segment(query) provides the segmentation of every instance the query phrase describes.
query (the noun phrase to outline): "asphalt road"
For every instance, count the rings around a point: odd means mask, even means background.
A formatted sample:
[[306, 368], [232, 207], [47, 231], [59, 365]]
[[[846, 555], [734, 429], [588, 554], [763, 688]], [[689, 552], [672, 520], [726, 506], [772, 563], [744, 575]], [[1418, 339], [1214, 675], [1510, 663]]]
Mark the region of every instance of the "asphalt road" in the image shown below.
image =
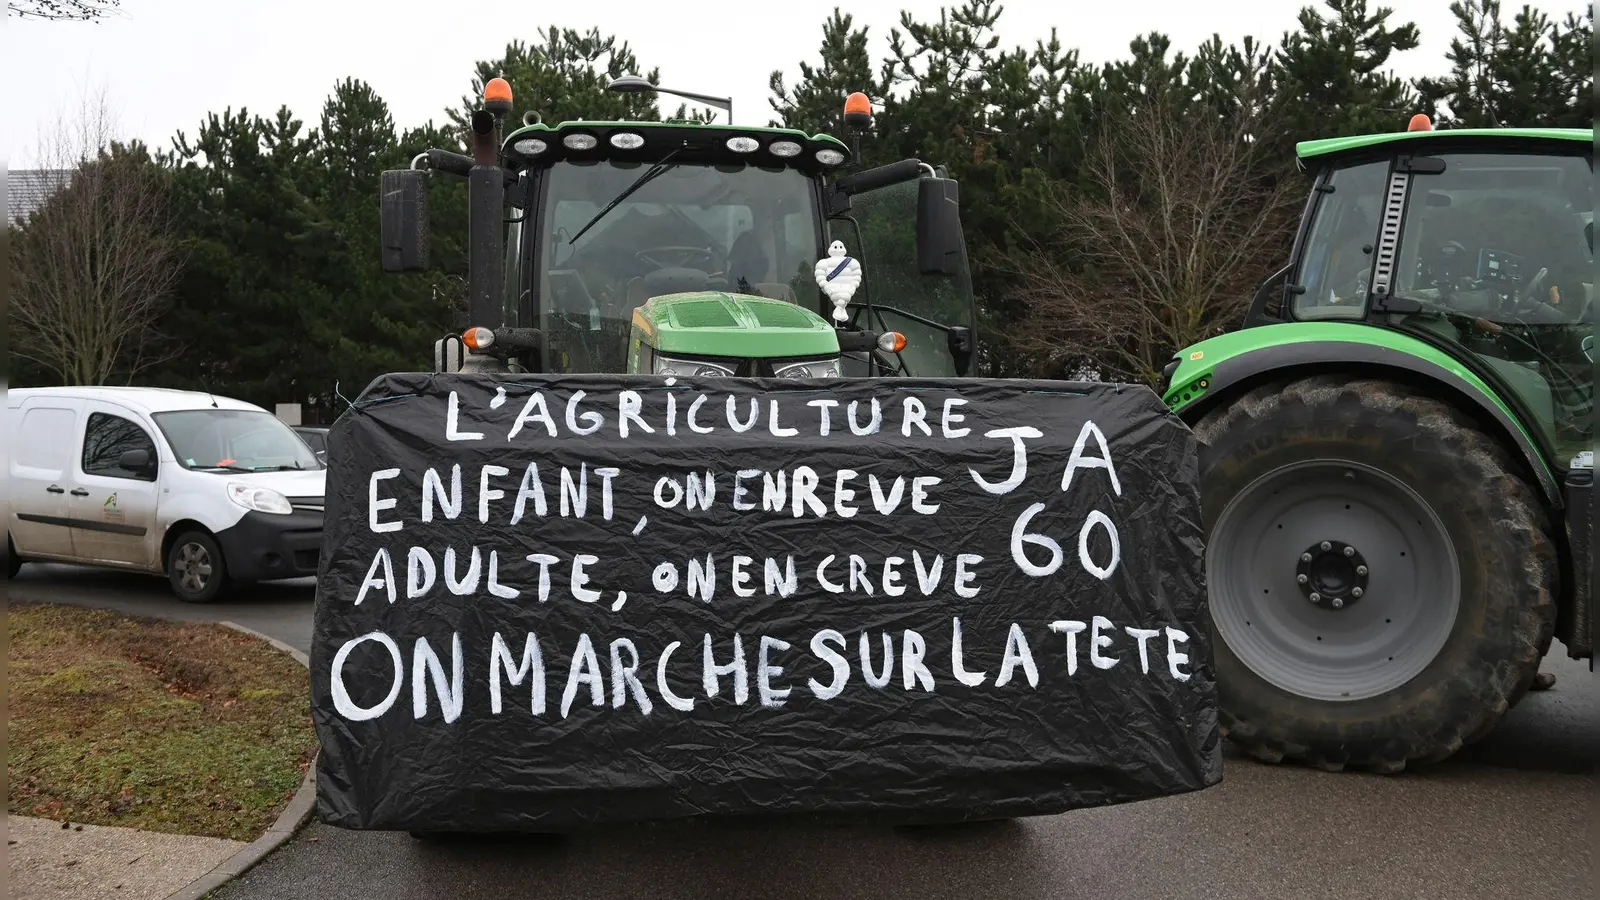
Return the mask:
[[[1530, 696], [1487, 738], [1441, 766], [1396, 777], [1335, 774], [1257, 764], [1229, 756], [1222, 785], [1190, 795], [994, 825], [919, 831], [782, 824], [731, 827], [675, 825], [627, 828], [550, 843], [518, 838], [422, 845], [403, 834], [353, 833], [316, 825], [214, 897], [409, 900], [413, 898], [786, 898], [1007, 898], [1231, 898], [1443, 898], [1588, 896], [1597, 879], [1596, 760], [1600, 758], [1600, 675], [1568, 659], [1558, 643], [1544, 666], [1559, 678], [1554, 690]], [[306, 650], [311, 635], [311, 590], [307, 581], [262, 586], [212, 606], [194, 607], [173, 600], [161, 581], [64, 567], [29, 566], [10, 586], [12, 600], [65, 602], [175, 618], [236, 621]]]

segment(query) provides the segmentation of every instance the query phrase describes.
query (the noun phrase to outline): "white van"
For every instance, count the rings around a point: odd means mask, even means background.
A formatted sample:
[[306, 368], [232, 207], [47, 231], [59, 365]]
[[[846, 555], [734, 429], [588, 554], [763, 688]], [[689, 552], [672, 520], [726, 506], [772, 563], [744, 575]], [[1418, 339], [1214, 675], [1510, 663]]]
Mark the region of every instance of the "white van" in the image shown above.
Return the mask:
[[231, 584], [315, 575], [322, 538], [326, 469], [306, 443], [273, 414], [255, 405], [206, 393], [147, 388], [97, 387], [53, 387], [9, 390], [6, 405], [9, 575], [31, 559], [100, 566], [166, 575], [179, 599], [209, 603]]

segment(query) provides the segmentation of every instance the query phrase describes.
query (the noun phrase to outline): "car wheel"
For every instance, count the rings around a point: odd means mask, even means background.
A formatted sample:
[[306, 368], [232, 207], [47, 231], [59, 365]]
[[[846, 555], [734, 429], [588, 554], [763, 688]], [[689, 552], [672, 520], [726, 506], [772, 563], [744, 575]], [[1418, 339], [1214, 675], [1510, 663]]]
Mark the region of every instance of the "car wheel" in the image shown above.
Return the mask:
[[170, 585], [179, 599], [194, 603], [208, 603], [214, 601], [227, 585], [228, 579], [225, 561], [221, 549], [211, 536], [202, 531], [187, 531], [172, 543], [167, 554], [166, 567]]

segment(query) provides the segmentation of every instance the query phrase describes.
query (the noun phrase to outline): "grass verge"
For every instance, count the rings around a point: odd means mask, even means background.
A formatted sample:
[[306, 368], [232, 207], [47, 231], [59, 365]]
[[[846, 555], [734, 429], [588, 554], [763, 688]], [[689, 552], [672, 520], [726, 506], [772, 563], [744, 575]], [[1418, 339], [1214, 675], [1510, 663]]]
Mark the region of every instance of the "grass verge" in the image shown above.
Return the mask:
[[260, 640], [219, 625], [169, 622], [68, 606], [11, 603], [9, 609], [8, 813], [51, 819], [252, 841], [272, 824], [298, 788], [316, 748], [306, 670], [287, 655]]

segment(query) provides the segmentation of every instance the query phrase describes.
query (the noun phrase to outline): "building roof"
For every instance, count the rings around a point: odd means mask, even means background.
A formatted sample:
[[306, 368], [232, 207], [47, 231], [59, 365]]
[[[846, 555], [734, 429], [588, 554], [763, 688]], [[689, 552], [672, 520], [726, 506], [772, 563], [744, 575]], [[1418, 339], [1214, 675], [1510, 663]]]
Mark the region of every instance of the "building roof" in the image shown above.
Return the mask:
[[9, 224], [20, 225], [35, 210], [42, 206], [46, 199], [66, 184], [72, 170], [11, 170], [7, 172], [5, 205]]

